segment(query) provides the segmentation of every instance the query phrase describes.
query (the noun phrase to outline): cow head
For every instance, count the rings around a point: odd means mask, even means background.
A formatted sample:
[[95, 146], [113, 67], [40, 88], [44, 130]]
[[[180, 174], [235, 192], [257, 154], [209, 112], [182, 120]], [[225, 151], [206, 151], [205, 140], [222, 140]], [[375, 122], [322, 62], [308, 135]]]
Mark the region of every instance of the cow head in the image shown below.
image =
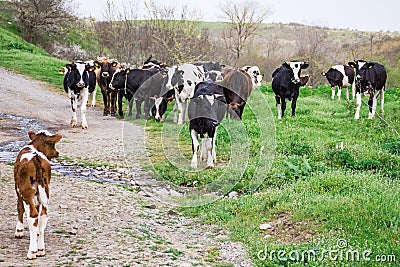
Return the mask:
[[94, 61], [94, 65], [99, 68], [100, 68], [100, 75], [101, 79], [107, 80], [111, 79], [112, 76], [115, 72], [119, 66], [119, 64], [117, 61], [106, 58], [103, 58], [99, 61]]
[[367, 75], [367, 70], [373, 68], [375, 64], [375, 63], [362, 60], [357, 60], [352, 62], [348, 62], [349, 66], [355, 69], [355, 73], [356, 77], [355, 78], [356, 87], [360, 93], [368, 93], [368, 91], [373, 88], [371, 88], [371, 84], [368, 80]]
[[39, 131], [37, 134], [32, 131], [28, 131], [28, 135], [31, 141], [30, 144], [34, 146], [36, 149], [42, 153], [50, 160], [59, 156], [59, 152], [55, 149], [55, 144], [61, 140], [62, 139], [62, 135], [61, 134], [57, 134], [53, 135], [47, 131]]
[[84, 63], [80, 62], [76, 62], [76, 63], [67, 64], [66, 67], [68, 76], [67, 77], [67, 86], [73, 90], [77, 89], [79, 90], [83, 88], [88, 86], [88, 81], [89, 79], [88, 72], [96, 70], [94, 66], [90, 66]]
[[174, 89], [174, 88], [184, 84], [184, 81], [183, 76], [184, 72], [183, 70], [179, 70], [179, 67], [175, 66], [170, 68], [169, 69], [167, 75], [166, 89], [169, 90]]
[[114, 90], [117, 89], [124, 89], [126, 86], [127, 80], [127, 76], [130, 72], [131, 70], [132, 69], [128, 68], [124, 70], [119, 69], [117, 70], [116, 70], [112, 77], [109, 87]]
[[250, 75], [250, 76], [252, 80], [253, 84], [253, 86], [257, 86], [257, 87], [261, 86], [261, 84], [263, 76], [262, 76], [258, 66], [246, 66], [241, 69], [244, 70]]
[[291, 70], [293, 74], [292, 82], [295, 83], [301, 83], [300, 77], [302, 68], [303, 69], [305, 69], [309, 67], [309, 64], [305, 62], [296, 61], [293, 61], [289, 62], [285, 62], [281, 65], [284, 67]]

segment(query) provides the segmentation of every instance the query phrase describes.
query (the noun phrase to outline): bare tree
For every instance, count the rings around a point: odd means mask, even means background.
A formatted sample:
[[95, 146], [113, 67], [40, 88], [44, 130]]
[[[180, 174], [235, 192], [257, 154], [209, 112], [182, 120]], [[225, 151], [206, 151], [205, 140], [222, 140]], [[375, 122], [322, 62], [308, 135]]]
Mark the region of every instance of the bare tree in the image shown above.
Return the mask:
[[73, 20], [72, 12], [71, 0], [60, 0], [56, 1], [52, 0], [10, 0], [11, 6], [15, 13], [15, 19], [20, 29], [23, 38], [28, 41], [43, 44], [50, 38], [55, 36], [64, 34], [70, 27]]
[[264, 7], [257, 2], [250, 0], [244, 0], [240, 2], [226, 2], [221, 8], [224, 18], [228, 20], [226, 28], [223, 33], [223, 39], [225, 43], [225, 47], [233, 53], [235, 64], [240, 58], [242, 51], [250, 37], [255, 33], [265, 19], [271, 14], [270, 9]]
[[142, 45], [142, 48], [150, 54], [157, 54], [157, 58], [170, 64], [175, 64], [179, 63], [205, 59], [214, 46], [210, 40], [206, 29], [200, 29], [200, 17], [198, 11], [190, 11], [186, 6], [182, 6], [181, 12], [176, 7], [157, 6], [153, 0], [145, 3], [147, 14], [147, 24], [142, 29], [148, 31], [145, 34], [146, 38], [143, 38], [147, 46]]

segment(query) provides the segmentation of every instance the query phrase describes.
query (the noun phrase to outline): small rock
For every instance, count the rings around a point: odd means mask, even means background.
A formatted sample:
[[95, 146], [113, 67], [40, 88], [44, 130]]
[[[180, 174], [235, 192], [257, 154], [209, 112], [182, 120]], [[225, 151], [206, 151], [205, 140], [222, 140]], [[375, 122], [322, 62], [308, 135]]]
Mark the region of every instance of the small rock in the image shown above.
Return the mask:
[[59, 207], [62, 209], [66, 209], [69, 207], [67, 205], [59, 204]]
[[269, 223], [263, 223], [265, 224], [260, 224], [259, 229], [262, 230], [272, 229], [274, 227]]
[[155, 204], [151, 204], [149, 205], [145, 205], [146, 208], [152, 209], [156, 209], [156, 205]]
[[238, 192], [234, 191], [231, 191], [228, 195], [229, 198], [237, 198], [239, 196]]
[[173, 210], [170, 210], [166, 213], [169, 215], [178, 215], [179, 213]]

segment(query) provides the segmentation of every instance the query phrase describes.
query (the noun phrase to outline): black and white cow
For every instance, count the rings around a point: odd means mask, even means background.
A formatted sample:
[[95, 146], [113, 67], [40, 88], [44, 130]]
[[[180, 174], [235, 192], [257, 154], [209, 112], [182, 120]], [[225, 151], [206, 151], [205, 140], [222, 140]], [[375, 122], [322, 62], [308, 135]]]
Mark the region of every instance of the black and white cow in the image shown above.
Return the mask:
[[143, 63], [142, 68], [143, 69], [157, 68], [161, 70], [167, 70], [167, 64], [165, 62], [159, 61], [155, 59], [152, 58], [152, 55], [150, 55], [150, 57], [146, 59], [147, 60]]
[[174, 66], [168, 69], [168, 72], [166, 78], [166, 91], [174, 89], [175, 93], [174, 118], [174, 122], [181, 124], [185, 121], [185, 117], [187, 102], [193, 95], [195, 86], [200, 82], [205, 80], [205, 76], [203, 67], [187, 63], [182, 64]]
[[262, 76], [258, 66], [245, 66], [241, 69], [248, 73], [252, 79], [253, 85], [254, 87], [258, 87], [262, 85], [261, 84], [263, 76]]
[[215, 142], [217, 134], [217, 128], [224, 117], [227, 107], [224, 95], [224, 88], [220, 85], [210, 82], [201, 82], [195, 86], [193, 97], [190, 100], [188, 110], [188, 115], [190, 122], [189, 126], [192, 142], [192, 150], [193, 154], [191, 164], [191, 168], [197, 168], [197, 152], [199, 147], [198, 134], [202, 140], [200, 156], [200, 159], [207, 162], [207, 168], [213, 168], [216, 160], [216, 151]]
[[334, 65], [326, 72], [322, 72], [321, 74], [326, 77], [332, 88], [332, 94], [331, 98], [334, 99], [335, 95], [335, 88], [337, 85], [338, 89], [337, 96], [339, 101], [341, 97], [341, 92], [343, 87], [346, 87], [346, 99], [349, 100], [349, 92], [348, 87], [351, 86], [352, 88], [352, 96], [354, 100], [355, 94], [355, 73], [353, 68], [349, 66], [345, 65]]
[[210, 70], [212, 71], [205, 72], [205, 80], [208, 81], [219, 83], [223, 80], [223, 73], [220, 71], [214, 70]]
[[166, 90], [165, 88], [166, 78], [164, 77], [163, 85], [161, 91], [160, 97], [156, 98], [154, 106], [152, 108], [152, 115], [157, 121], [161, 121], [162, 123], [165, 119], [165, 116], [168, 105], [168, 103], [173, 101], [175, 98], [175, 91], [174, 89], [170, 90]]
[[88, 128], [86, 117], [86, 103], [87, 103], [89, 94], [95, 90], [96, 84], [96, 75], [94, 71], [95, 67], [90, 65], [83, 62], [74, 62], [65, 66], [67, 71], [64, 77], [64, 89], [71, 101], [72, 115], [70, 124], [72, 128], [77, 126], [77, 116], [76, 111], [78, 107], [78, 103], [80, 103], [81, 117], [81, 126], [84, 130]]
[[125, 96], [129, 102], [129, 109], [128, 116], [132, 116], [132, 111], [133, 99], [136, 103], [136, 119], [139, 119], [141, 115], [141, 105], [144, 101], [144, 107], [145, 119], [148, 119], [150, 115], [150, 110], [154, 103], [154, 98], [160, 96], [161, 88], [163, 81], [163, 77], [158, 68], [142, 69], [131, 69], [129, 68], [124, 70], [116, 72], [113, 76], [110, 84], [110, 88], [118, 89], [118, 112], [120, 116], [123, 116], [122, 105], [122, 97]]
[[204, 71], [204, 72], [208, 72], [213, 70], [217, 71], [221, 71], [223, 66], [224, 68], [225, 66], [225, 65], [218, 62], [206, 61], [196, 61], [198, 62], [194, 62], [191, 64], [198, 66], [202, 66]]
[[379, 63], [373, 62], [369, 62], [362, 60], [358, 60], [353, 62], [347, 63], [356, 70], [356, 103], [357, 107], [356, 108], [355, 119], [359, 119], [359, 116], [361, 104], [361, 94], [369, 95], [369, 99], [368, 103], [369, 109], [369, 114], [368, 118], [371, 119], [373, 118], [376, 110], [377, 98], [380, 94], [381, 102], [381, 110], [384, 114], [384, 95], [385, 85], [387, 77], [387, 73], [385, 67]]
[[272, 88], [275, 94], [276, 102], [278, 113], [278, 119], [280, 119], [284, 116], [284, 112], [286, 108], [286, 100], [292, 101], [292, 116], [295, 116], [296, 102], [299, 95], [299, 90], [300, 86], [304, 86], [308, 81], [308, 76], [301, 77], [301, 70], [306, 68], [310, 65], [305, 62], [291, 61], [293, 62], [284, 62], [282, 66], [275, 70], [272, 75]]

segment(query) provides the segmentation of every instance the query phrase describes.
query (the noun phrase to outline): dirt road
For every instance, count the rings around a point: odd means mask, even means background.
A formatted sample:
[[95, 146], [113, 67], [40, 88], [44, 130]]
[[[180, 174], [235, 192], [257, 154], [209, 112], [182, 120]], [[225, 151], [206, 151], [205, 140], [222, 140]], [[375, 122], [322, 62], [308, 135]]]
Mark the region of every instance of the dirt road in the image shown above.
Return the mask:
[[[0, 219], [0, 266], [192, 266], [213, 266], [219, 264], [250, 267], [251, 263], [240, 243], [228, 241], [228, 233], [214, 226], [200, 224], [197, 220], [187, 218], [175, 212], [174, 208], [160, 202], [141, 191], [140, 186], [129, 189], [106, 183], [98, 183], [78, 178], [69, 178], [56, 173], [52, 177], [49, 222], [45, 235], [47, 256], [31, 261], [25, 259], [29, 243], [28, 230], [25, 228], [25, 237], [21, 240], [15, 239], [14, 234], [16, 219], [16, 198], [14, 190], [12, 167], [6, 162], [0, 162]], [[94, 162], [98, 164], [122, 166], [128, 165], [137, 173], [135, 177], [143, 181], [147, 179], [145, 172], [140, 169], [141, 163], [145, 159], [143, 135], [143, 128], [111, 117], [103, 117], [100, 108], [89, 108], [87, 116], [89, 129], [69, 128], [69, 121], [71, 116], [69, 100], [64, 92], [52, 89], [47, 85], [0, 68], [1, 84], [0, 113], [38, 119], [46, 129], [63, 134], [63, 141], [57, 145], [61, 155], [75, 162]], [[16, 122], [3, 116], [0, 120], [0, 148], [16, 140], [29, 141]], [[130, 150], [125, 149], [128, 142]]]

